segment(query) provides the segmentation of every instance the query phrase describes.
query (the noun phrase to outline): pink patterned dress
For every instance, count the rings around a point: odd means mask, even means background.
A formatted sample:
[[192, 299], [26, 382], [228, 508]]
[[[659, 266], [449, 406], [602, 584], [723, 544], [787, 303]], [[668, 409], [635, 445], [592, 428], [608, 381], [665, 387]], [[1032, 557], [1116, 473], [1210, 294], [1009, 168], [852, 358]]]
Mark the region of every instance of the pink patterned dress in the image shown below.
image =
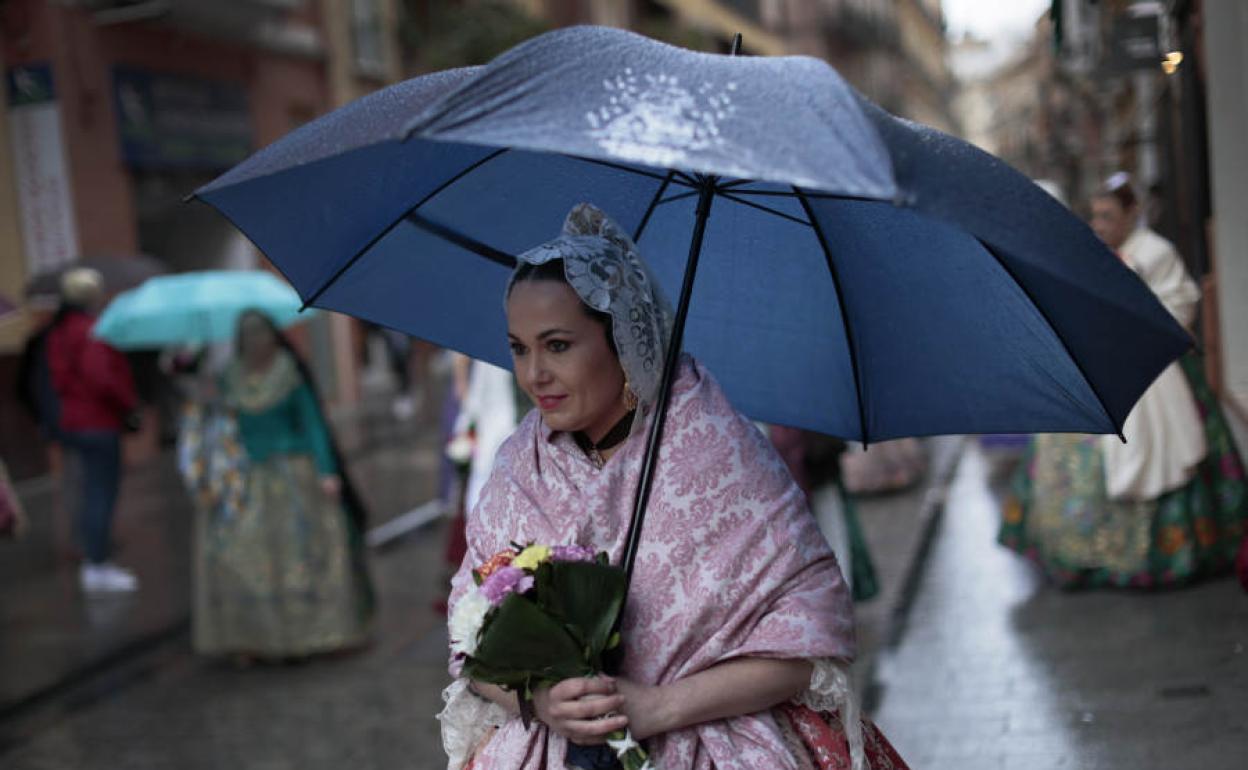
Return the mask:
[[[814, 661], [811, 689], [795, 702], [763, 712], [706, 723], [651, 738], [645, 746], [663, 770], [782, 770], [821, 767], [905, 767], [879, 734], [857, 719], [843, 666], [855, 652], [851, 600], [835, 560], [806, 507], [806, 500], [764, 434], [732, 408], [710, 373], [685, 356], [676, 380], [623, 628], [626, 657], [621, 676], [649, 685], [670, 683], [731, 659], [748, 656]], [[493, 473], [468, 521], [469, 554], [453, 582], [452, 607], [472, 581], [468, 569], [514, 542], [577, 544], [608, 551], [616, 560], [622, 553], [645, 443], [643, 430], [637, 430], [599, 470], [567, 434], [551, 432], [534, 411], [499, 451]], [[565, 740], [537, 722], [527, 731], [518, 719], [469, 693], [461, 680], [447, 689], [442, 733], [452, 768], [527, 770], [564, 767]], [[849, 714], [844, 730], [837, 712]]]

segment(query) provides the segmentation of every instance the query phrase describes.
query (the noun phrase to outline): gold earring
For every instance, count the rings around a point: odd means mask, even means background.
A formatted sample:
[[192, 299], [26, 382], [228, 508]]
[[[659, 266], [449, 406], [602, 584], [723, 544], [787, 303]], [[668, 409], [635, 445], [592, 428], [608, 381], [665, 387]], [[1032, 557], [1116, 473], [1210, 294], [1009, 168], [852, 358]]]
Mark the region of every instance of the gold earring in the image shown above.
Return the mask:
[[624, 386], [623, 395], [624, 404], [627, 410], [632, 411], [636, 409], [638, 404], [638, 398], [632, 389], [630, 383], [626, 380]]

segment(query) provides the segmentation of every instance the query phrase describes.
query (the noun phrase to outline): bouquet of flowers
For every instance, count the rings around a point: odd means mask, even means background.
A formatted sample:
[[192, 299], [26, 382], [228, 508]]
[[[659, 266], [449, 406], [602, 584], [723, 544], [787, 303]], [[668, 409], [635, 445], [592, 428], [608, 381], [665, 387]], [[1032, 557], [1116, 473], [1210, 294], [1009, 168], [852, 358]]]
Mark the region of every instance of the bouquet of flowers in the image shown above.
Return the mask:
[[[472, 571], [475, 584], [458, 602], [449, 620], [453, 655], [463, 663], [462, 675], [517, 691], [526, 725], [534, 688], [553, 685], [565, 679], [592, 676], [602, 672], [604, 654], [619, 646], [619, 635], [612, 630], [624, 599], [626, 580], [623, 570], [610, 564], [607, 555], [584, 547], [531, 544], [503, 550]], [[627, 729], [611, 733], [606, 740], [625, 770], [656, 770], [644, 751]]]

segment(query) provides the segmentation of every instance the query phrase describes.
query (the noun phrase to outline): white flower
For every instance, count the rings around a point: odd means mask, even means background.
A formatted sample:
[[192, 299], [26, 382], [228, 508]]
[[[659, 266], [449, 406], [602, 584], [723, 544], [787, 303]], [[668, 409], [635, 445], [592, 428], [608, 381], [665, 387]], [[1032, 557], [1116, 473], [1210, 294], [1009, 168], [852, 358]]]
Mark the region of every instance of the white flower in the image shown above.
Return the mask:
[[487, 613], [491, 608], [491, 604], [479, 588], [474, 587], [465, 594], [456, 605], [449, 619], [449, 635], [451, 639], [451, 649], [453, 654], [473, 655], [477, 647], [479, 634]]
[[475, 449], [475, 442], [473, 438], [470, 434], [465, 432], [456, 435], [448, 442], [445, 452], [447, 457], [453, 462], [459, 465], [466, 465], [472, 460]]

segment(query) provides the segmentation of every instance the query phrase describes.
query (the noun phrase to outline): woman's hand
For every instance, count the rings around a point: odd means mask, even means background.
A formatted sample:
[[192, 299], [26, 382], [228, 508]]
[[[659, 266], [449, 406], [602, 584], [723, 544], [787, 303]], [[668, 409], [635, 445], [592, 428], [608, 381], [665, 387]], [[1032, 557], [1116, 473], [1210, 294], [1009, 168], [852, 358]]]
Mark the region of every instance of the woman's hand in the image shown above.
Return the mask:
[[341, 494], [342, 488], [342, 483], [340, 477], [336, 475], [325, 475], [320, 477], [320, 484], [322, 492], [327, 496], [333, 498], [337, 498]]
[[630, 719], [628, 725], [635, 740], [640, 741], [670, 731], [668, 722], [669, 716], [662, 694], [662, 687], [643, 685], [621, 678], [616, 680], [617, 691], [624, 697], [623, 713]]
[[611, 715], [624, 709], [625, 697], [617, 691], [616, 681], [608, 677], [566, 679], [552, 687], [537, 689], [533, 695], [534, 709], [539, 719], [551, 729], [571, 742], [583, 745], [602, 744], [609, 733], [629, 726], [629, 718], [623, 714]]

